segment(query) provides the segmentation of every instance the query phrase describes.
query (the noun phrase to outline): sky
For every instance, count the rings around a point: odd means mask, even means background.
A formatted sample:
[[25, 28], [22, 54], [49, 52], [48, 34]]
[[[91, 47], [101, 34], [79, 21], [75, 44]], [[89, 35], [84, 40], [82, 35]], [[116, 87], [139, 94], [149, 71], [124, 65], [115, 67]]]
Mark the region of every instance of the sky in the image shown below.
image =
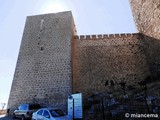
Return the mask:
[[0, 103], [6, 102], [7, 104], [13, 78], [17, 60], [23, 32], [26, 18], [28, 16], [40, 14], [55, 13], [65, 11], [72, 11], [78, 34], [79, 35], [105, 34], [120, 33], [133, 33], [137, 32], [132, 15], [130, 5], [128, 0], [0, 0]]

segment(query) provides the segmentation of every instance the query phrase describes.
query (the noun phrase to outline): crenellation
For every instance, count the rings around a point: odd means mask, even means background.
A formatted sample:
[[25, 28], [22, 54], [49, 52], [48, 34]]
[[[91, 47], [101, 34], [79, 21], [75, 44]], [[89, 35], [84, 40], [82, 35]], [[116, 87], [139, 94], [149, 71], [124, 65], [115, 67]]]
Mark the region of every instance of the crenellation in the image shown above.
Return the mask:
[[91, 39], [91, 36], [90, 35], [86, 35], [85, 39], [86, 38], [87, 39]]
[[[109, 34], [95, 35], [94, 39], [86, 39], [77, 40], [76, 44], [76, 48], [73, 59], [75, 63], [73, 65], [74, 70], [73, 79], [73, 91], [81, 91], [84, 95], [85, 96], [92, 94], [94, 94], [94, 92], [99, 92], [103, 91], [106, 87], [102, 84], [107, 80], [122, 81], [120, 80], [126, 79], [124, 80], [128, 82], [126, 83], [131, 85], [138, 81], [139, 80], [143, 80], [146, 76], [150, 74], [149, 71], [148, 65], [144, 51], [142, 49], [142, 45], [141, 39], [136, 36], [140, 33], [131, 34], [133, 33], [127, 33], [125, 34]], [[137, 80], [135, 82], [134, 79], [136, 76]], [[94, 87], [98, 85], [96, 84], [100, 85], [98, 87]], [[88, 85], [85, 84], [88, 83]], [[106, 77], [101, 77], [104, 76]]]
[[98, 39], [102, 39], [104, 37], [102, 36], [104, 35], [101, 34], [97, 35], [97, 37]]
[[72, 39], [79, 39], [79, 36], [77, 35], [72, 37], [74, 38]]
[[131, 37], [132, 35], [133, 34], [127, 33], [126, 36]]
[[85, 36], [84, 35], [80, 35], [79, 39], [80, 38], [81, 39], [85, 39]]
[[98, 37], [95, 35], [91, 35], [92, 37], [92, 39], [96, 39]]
[[93, 40], [106, 39], [119, 38], [126, 38], [134, 36], [134, 35], [138, 33], [125, 33], [127, 34], [121, 33], [123, 34], [105, 34], [91, 35], [78, 35], [80, 36], [77, 35], [73, 37], [74, 39], [87, 40]]
[[115, 34], [109, 34], [109, 39], [115, 38]]
[[109, 38], [109, 35], [108, 37], [109, 34], [103, 34], [103, 38], [106, 39], [104, 38]]
[[115, 34], [115, 36], [114, 34], [115, 38], [121, 37], [121, 34]]
[[121, 37], [126, 37], [126, 34], [121, 34]]

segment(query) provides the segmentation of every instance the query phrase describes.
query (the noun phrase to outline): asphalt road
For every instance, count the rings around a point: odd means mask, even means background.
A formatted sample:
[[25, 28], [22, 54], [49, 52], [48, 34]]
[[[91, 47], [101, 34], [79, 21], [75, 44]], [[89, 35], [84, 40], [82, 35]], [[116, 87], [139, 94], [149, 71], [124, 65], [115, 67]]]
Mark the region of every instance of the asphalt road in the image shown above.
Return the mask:
[[12, 119], [12, 117], [10, 116], [0, 116], [0, 120], [19, 120], [17, 119]]

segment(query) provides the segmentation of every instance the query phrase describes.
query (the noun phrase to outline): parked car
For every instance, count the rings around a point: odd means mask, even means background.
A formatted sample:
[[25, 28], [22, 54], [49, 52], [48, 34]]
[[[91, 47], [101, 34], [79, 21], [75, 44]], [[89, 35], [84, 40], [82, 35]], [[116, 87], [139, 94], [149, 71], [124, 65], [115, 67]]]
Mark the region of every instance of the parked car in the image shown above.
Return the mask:
[[21, 104], [13, 113], [13, 118], [21, 118], [22, 120], [27, 119], [32, 117], [33, 112], [34, 112], [42, 107], [38, 104]]
[[66, 115], [64, 113], [61, 109], [55, 108], [41, 108], [43, 109], [39, 109], [36, 113], [35, 111], [32, 116], [32, 120], [71, 120], [71, 118], [70, 118]]

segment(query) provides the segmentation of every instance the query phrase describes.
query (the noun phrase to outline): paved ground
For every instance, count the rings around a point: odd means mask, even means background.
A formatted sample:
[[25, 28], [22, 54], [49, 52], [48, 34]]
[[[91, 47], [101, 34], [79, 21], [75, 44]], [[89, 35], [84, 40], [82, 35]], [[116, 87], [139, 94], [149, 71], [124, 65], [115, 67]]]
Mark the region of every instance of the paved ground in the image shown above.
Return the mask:
[[0, 120], [12, 120], [12, 117], [6, 116], [0, 116]]
[[12, 119], [12, 117], [10, 116], [0, 115], [0, 120], [18, 120], [16, 119]]
[[0, 115], [0, 118], [6, 116], [4, 115]]

